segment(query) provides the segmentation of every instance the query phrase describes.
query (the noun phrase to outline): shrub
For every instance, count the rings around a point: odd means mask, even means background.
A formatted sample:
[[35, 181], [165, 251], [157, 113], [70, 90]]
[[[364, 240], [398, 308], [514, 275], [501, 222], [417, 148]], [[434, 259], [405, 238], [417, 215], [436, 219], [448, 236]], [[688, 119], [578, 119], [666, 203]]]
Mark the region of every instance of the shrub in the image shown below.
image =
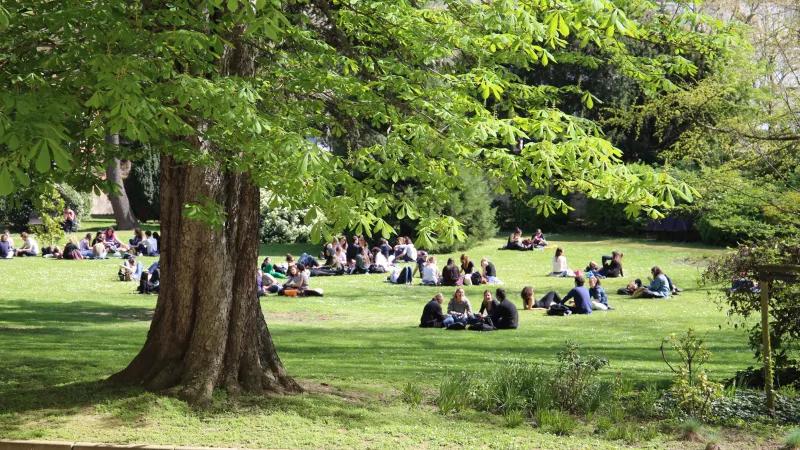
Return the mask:
[[[701, 367], [707, 362], [711, 355], [704, 345], [704, 340], [695, 334], [694, 330], [690, 328], [685, 335], [678, 338], [674, 333], [663, 340], [660, 347], [663, 360], [675, 375], [675, 379], [671, 392], [684, 412], [693, 416], [706, 418], [710, 416], [712, 402], [722, 396], [722, 388], [720, 384], [709, 381], [706, 373]], [[673, 351], [679, 358], [679, 364], [675, 367], [668, 361], [664, 349], [668, 341]]]
[[460, 412], [466, 409], [469, 403], [470, 391], [472, 384], [472, 379], [466, 374], [462, 372], [460, 375], [446, 375], [441, 382], [438, 396], [435, 398], [434, 402], [443, 414], [449, 414], [452, 412]]
[[541, 430], [541, 431], [558, 435], [563, 436], [572, 434], [578, 427], [580, 423], [567, 413], [557, 410], [538, 410], [535, 415], [535, 419]]
[[[729, 286], [732, 281], [742, 279], [756, 283], [760, 265], [800, 265], [800, 242], [795, 238], [763, 241], [748, 245], [740, 245], [734, 252], [729, 252], [710, 262], [702, 276], [702, 281], [707, 284], [722, 284]], [[773, 361], [777, 374], [785, 368], [787, 376], [800, 367], [800, 304], [796, 300], [800, 294], [800, 284], [789, 283], [781, 280], [775, 280], [770, 283], [769, 314], [769, 331]], [[719, 291], [716, 299], [722, 307], [726, 307], [729, 317], [742, 319], [734, 322], [735, 326], [747, 329], [749, 336], [749, 344], [756, 357], [760, 359], [762, 350], [761, 331], [761, 320], [747, 320], [753, 316], [760, 317], [761, 307], [760, 293], [744, 289]]]
[[[598, 392], [597, 372], [609, 362], [605, 359], [595, 356], [582, 357], [579, 352], [580, 348], [579, 344], [567, 342], [565, 349], [558, 354], [559, 365], [552, 380], [554, 402], [562, 409], [573, 412], [589, 412], [589, 408], [598, 409], [606, 397]], [[611, 391], [609, 385], [606, 391]]]
[[800, 429], [794, 429], [784, 440], [784, 448], [794, 450], [800, 449]]
[[34, 206], [35, 212], [41, 221], [41, 225], [37, 225], [32, 228], [41, 247], [49, 247], [59, 241], [64, 234], [62, 226], [63, 221], [61, 215], [64, 209], [64, 202], [58, 192], [53, 187], [43, 189], [41, 193], [34, 199]]
[[27, 229], [30, 216], [33, 212], [33, 202], [22, 193], [18, 193], [8, 197], [0, 197], [0, 226], [7, 227], [17, 231], [22, 231]]
[[310, 238], [310, 234], [313, 224], [305, 224], [304, 218], [309, 209], [295, 210], [282, 207], [270, 209], [262, 204], [261, 215], [260, 237], [261, 243], [302, 243], [309, 242]]
[[423, 397], [421, 389], [411, 382], [407, 382], [403, 387], [401, 391], [402, 393], [402, 398], [404, 402], [411, 405], [415, 407], [419, 407], [422, 403], [422, 399]]
[[625, 211], [626, 204], [622, 203], [614, 204], [611, 200], [595, 199], [587, 199], [587, 201], [585, 213], [583, 217], [584, 224], [594, 232], [600, 232], [616, 234], [631, 235], [641, 231], [647, 226], [648, 218], [644, 216], [630, 218]]
[[89, 192], [84, 193], [78, 191], [71, 186], [63, 183], [54, 186], [56, 190], [59, 194], [65, 205], [70, 207], [75, 213], [79, 223], [91, 217], [92, 199], [92, 194]]
[[132, 211], [138, 219], [143, 221], [160, 220], [160, 153], [145, 147], [145, 154], [143, 159], [132, 161], [130, 173], [123, 183]]
[[515, 428], [523, 424], [525, 420], [525, 415], [524, 411], [517, 409], [504, 411], [503, 419], [504, 425], [509, 428]]
[[608, 425], [601, 430], [600, 426], [597, 431], [601, 431], [606, 438], [612, 440], [621, 440], [630, 443], [650, 441], [658, 437], [660, 434], [655, 424], [651, 423], [642, 425], [637, 423], [621, 423], [623, 424]]
[[695, 418], [689, 417], [681, 423], [678, 430], [680, 439], [689, 441], [698, 442], [704, 441], [701, 437], [700, 432], [702, 427], [702, 423]]

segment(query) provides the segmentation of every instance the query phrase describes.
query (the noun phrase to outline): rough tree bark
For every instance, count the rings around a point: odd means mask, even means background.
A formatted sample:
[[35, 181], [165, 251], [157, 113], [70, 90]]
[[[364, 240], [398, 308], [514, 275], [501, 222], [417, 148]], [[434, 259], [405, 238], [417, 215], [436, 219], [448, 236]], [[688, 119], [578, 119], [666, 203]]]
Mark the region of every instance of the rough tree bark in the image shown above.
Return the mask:
[[[286, 372], [277, 354], [257, 296], [256, 275], [257, 266], [260, 198], [259, 189], [248, 181], [248, 174], [225, 172], [218, 167], [195, 167], [178, 163], [168, 155], [161, 155], [161, 289], [152, 323], [144, 347], [126, 369], [112, 377], [111, 381], [144, 386], [147, 390], [172, 392], [192, 404], [203, 404], [209, 400], [215, 387], [223, 388], [234, 394], [240, 391], [290, 393], [298, 392], [302, 389]], [[221, 231], [213, 230], [200, 222], [182, 217], [183, 205], [203, 197], [212, 199], [225, 208], [228, 218]], [[223, 74], [249, 76], [254, 74], [255, 50], [245, 47], [227, 49], [220, 63]], [[190, 141], [199, 151], [220, 151], [209, 143], [193, 137]]]
[[[106, 167], [106, 174], [107, 180], [117, 185], [120, 191], [119, 195], [109, 192], [108, 197], [112, 205], [116, 223], [117, 230], [132, 230], [139, 227], [139, 223], [133, 213], [124, 187], [121, 168], [120, 167], [120, 159], [114, 158], [112, 162]], [[106, 142], [112, 145], [119, 145], [119, 135], [115, 134], [106, 136]]]

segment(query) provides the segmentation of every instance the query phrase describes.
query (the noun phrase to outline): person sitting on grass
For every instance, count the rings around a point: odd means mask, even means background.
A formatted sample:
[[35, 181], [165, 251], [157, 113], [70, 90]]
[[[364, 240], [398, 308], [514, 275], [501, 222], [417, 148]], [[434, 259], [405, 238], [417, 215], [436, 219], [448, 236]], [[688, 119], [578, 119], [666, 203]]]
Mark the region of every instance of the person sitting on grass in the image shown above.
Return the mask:
[[449, 258], [447, 261], [447, 264], [442, 270], [441, 284], [444, 286], [456, 286], [460, 277], [460, 272], [458, 267], [456, 266], [453, 258]]
[[581, 276], [574, 277], [575, 287], [564, 297], [560, 303], [565, 305], [571, 300], [573, 300], [574, 305], [567, 305], [572, 312], [572, 314], [591, 314], [592, 310], [591, 298], [588, 290], [585, 286], [585, 279]]
[[449, 317], [444, 320], [444, 325], [447, 327], [455, 323], [459, 323], [466, 326], [469, 320], [473, 319], [473, 315], [470, 302], [467, 298], [463, 288], [457, 288], [448, 304], [447, 310]]
[[476, 316], [483, 318], [488, 317], [495, 308], [499, 305], [499, 301], [497, 299], [493, 298], [491, 293], [488, 289], [483, 292], [483, 298], [479, 312]]
[[518, 311], [515, 305], [507, 298], [505, 289], [499, 288], [496, 291], [496, 297], [499, 302], [497, 306], [493, 308], [489, 316], [493, 324], [496, 329], [518, 329]]
[[159, 251], [158, 242], [155, 238], [150, 230], [145, 231], [145, 240], [144, 238], [142, 253], [146, 256], [159, 256]]
[[414, 246], [413, 241], [409, 237], [406, 236], [397, 238], [398, 245], [395, 246], [395, 261], [412, 262], [417, 262], [418, 255], [416, 254], [418, 253]]
[[9, 245], [10, 249], [14, 249], [15, 247], [13, 238], [9, 230], [7, 229], [5, 229], [2, 234], [6, 236], [9, 243]]
[[556, 249], [555, 255], [552, 259], [552, 264], [553, 266], [552, 271], [548, 276], [565, 277], [573, 276], [573, 272], [568, 269], [566, 257], [564, 255], [564, 250], [560, 247]]
[[[497, 276], [497, 271], [494, 264], [485, 257], [481, 259], [482, 277], [481, 282], [488, 284], [502, 284], [502, 283]], [[473, 284], [475, 284], [474, 281], [473, 279]]]
[[280, 287], [277, 283], [276, 279], [272, 276], [266, 273], [264, 273], [260, 270], [256, 268], [256, 277], [258, 293], [258, 297], [264, 296], [269, 293], [274, 293], [278, 292]]
[[74, 235], [69, 237], [68, 241], [65, 245], [62, 254], [63, 259], [68, 260], [83, 259], [83, 255], [81, 254], [77, 240]]
[[654, 266], [651, 270], [651, 276], [647, 277], [651, 284], [647, 287], [643, 288], [637, 297], [642, 298], [669, 298], [671, 292], [669, 280], [659, 266]]
[[25, 257], [38, 256], [39, 252], [39, 247], [35, 240], [26, 232], [22, 232], [20, 236], [23, 242], [22, 247], [16, 250], [15, 255], [21, 257]]
[[261, 267], [261, 271], [274, 277], [278, 279], [285, 279], [286, 275], [277, 271], [274, 264], [272, 262], [270, 257], [266, 257], [263, 261]]
[[283, 284], [282, 288], [279, 292], [280, 294], [284, 294], [286, 290], [296, 290], [298, 295], [303, 295], [303, 293], [309, 286], [309, 278], [304, 266], [300, 264], [293, 265], [289, 266], [287, 277], [287, 281]]
[[141, 262], [136, 260], [136, 256], [130, 255], [124, 262], [120, 267], [119, 274], [120, 281], [139, 281], [141, 277], [143, 270], [143, 266]]
[[546, 240], [541, 230], [542, 229], [537, 229], [532, 236], [530, 241], [531, 241], [530, 245], [532, 249], [542, 248], [542, 249], [548, 245]]
[[92, 246], [92, 237], [91, 233], [87, 233], [84, 237], [79, 243], [79, 250], [84, 258], [90, 258], [94, 257]]
[[625, 276], [621, 262], [621, 258], [625, 255], [623, 253], [613, 250], [611, 256], [603, 256], [602, 261], [603, 267], [597, 272], [599, 276], [611, 278], [620, 277]]
[[509, 237], [506, 246], [502, 249], [511, 250], [526, 250], [526, 248], [522, 242], [522, 233], [520, 228], [516, 228]]
[[0, 259], [11, 259], [13, 256], [13, 249], [9, 241], [9, 236], [6, 234], [2, 234], [0, 237]]
[[129, 240], [130, 247], [133, 248], [137, 248], [138, 245], [143, 242], [145, 238], [144, 234], [140, 228], [136, 228], [134, 231], [134, 237]]
[[378, 246], [372, 249], [373, 259], [373, 264], [376, 266], [383, 267], [383, 271], [386, 272], [389, 270], [390, 266], [388, 259]]
[[437, 293], [425, 306], [421, 315], [419, 328], [441, 328], [445, 327], [444, 322], [451, 317], [444, 314], [441, 306], [444, 301], [444, 297], [442, 293]]
[[440, 284], [439, 270], [435, 256], [430, 256], [422, 270], [422, 284], [424, 285], [435, 286]]
[[351, 261], [350, 265], [351, 269], [349, 272], [351, 274], [365, 274], [369, 273], [369, 266], [367, 262], [364, 257], [363, 252], [359, 252], [355, 257], [355, 259]]
[[531, 286], [525, 286], [522, 291], [521, 294], [524, 310], [548, 310], [553, 303], [561, 303], [561, 298], [556, 291], [550, 291], [538, 301], [535, 300], [534, 288]]
[[110, 252], [113, 248], [114, 253], [121, 251], [127, 251], [130, 247], [121, 242], [121, 241], [117, 236], [113, 228], [109, 226], [106, 230], [104, 234], [105, 238], [105, 244]]
[[608, 298], [599, 278], [595, 276], [589, 277], [589, 291], [592, 302], [593, 309], [602, 310], [614, 310], [608, 303]]
[[381, 241], [380, 247], [380, 251], [388, 261], [390, 258], [392, 254], [392, 248], [389, 244], [387, 239], [382, 238]]
[[359, 240], [358, 236], [354, 235], [351, 238], [351, 242], [348, 246], [346, 252], [346, 256], [347, 260], [355, 260], [356, 256], [362, 252], [362, 248], [359, 244]]

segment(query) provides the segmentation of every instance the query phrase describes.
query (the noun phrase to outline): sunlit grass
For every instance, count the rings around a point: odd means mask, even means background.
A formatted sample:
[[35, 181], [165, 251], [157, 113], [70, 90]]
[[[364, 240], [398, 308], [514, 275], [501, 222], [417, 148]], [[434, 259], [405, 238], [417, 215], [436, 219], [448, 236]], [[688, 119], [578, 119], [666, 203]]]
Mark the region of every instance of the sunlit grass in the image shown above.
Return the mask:
[[[421, 307], [440, 289], [449, 297], [453, 290], [418, 286], [398, 286], [385, 283], [383, 275], [312, 278], [312, 287], [324, 288], [325, 297], [291, 298], [268, 296], [261, 302], [278, 350], [287, 370], [311, 390], [310, 394], [285, 398], [247, 397], [231, 403], [221, 391], [210, 410], [192, 411], [179, 401], [135, 390], [119, 390], [98, 382], [125, 367], [144, 342], [156, 297], [135, 295], [135, 284], [119, 282], [116, 277], [118, 261], [60, 261], [37, 258], [0, 261], [0, 436], [53, 439], [242, 447], [415, 447], [438, 445], [515, 447], [574, 448], [615, 448], [589, 436], [575, 438], [568, 443], [526, 427], [506, 428], [502, 416], [464, 412], [445, 419], [428, 404], [414, 409], [401, 400], [401, 390], [410, 382], [416, 383], [429, 399], [446, 373], [488, 371], [498, 360], [517, 356], [551, 365], [566, 339], [584, 344], [584, 353], [604, 356], [612, 362], [605, 376], [621, 373], [637, 382], [667, 383], [670, 375], [657, 350], [662, 337], [691, 327], [704, 336], [713, 355], [707, 366], [713, 378], [722, 379], [753, 363], [745, 334], [726, 326], [726, 317], [709, 298], [709, 290], [696, 284], [701, 269], [694, 263], [718, 253], [718, 249], [637, 240], [550, 233], [548, 239], [564, 248], [571, 268], [580, 269], [614, 249], [624, 251], [625, 278], [603, 281], [615, 311], [597, 312], [589, 316], [549, 317], [540, 312], [522, 311], [519, 331], [481, 333], [418, 329]], [[537, 297], [554, 288], [564, 295], [571, 286], [571, 280], [547, 277], [553, 252], [501, 252], [502, 236], [468, 252], [473, 261], [485, 256], [494, 262], [512, 300], [520, 306], [519, 293], [524, 285], [535, 285]], [[615, 295], [615, 291], [636, 277], [646, 278], [652, 265], [660, 265], [685, 292], [672, 300], [640, 300]], [[261, 246], [261, 256], [269, 254], [281, 261], [284, 252], [318, 254], [317, 246], [297, 245]], [[466, 287], [473, 305], [478, 307], [483, 287]], [[113, 224], [107, 221], [84, 223], [94, 230]]]

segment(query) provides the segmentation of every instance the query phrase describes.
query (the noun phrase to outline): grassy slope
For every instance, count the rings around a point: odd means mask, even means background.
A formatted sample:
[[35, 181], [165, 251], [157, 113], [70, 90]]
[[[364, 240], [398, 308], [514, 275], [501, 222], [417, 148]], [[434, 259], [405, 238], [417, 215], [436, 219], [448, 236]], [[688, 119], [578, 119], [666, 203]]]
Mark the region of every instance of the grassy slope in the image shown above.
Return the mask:
[[[708, 337], [708, 346], [714, 354], [708, 368], [720, 379], [753, 362], [744, 334], [725, 326], [725, 317], [696, 283], [700, 269], [686, 262], [715, 254], [717, 250], [687, 245], [672, 245], [580, 235], [548, 236], [564, 249], [573, 270], [615, 249], [625, 252], [626, 279], [605, 280], [615, 311], [572, 317], [548, 317], [539, 312], [521, 311], [520, 330], [511, 332], [479, 333], [418, 329], [420, 309], [439, 288], [388, 285], [380, 275], [312, 279], [312, 286], [325, 288], [325, 298], [266, 297], [262, 302], [278, 351], [289, 372], [311, 388], [313, 394], [274, 399], [244, 397], [237, 402], [226, 402], [222, 393], [212, 409], [193, 412], [180, 402], [135, 390], [117, 390], [98, 381], [124, 367], [142, 346], [156, 297], [133, 295], [134, 285], [115, 281], [117, 261], [57, 261], [38, 258], [0, 262], [0, 436], [114, 442], [137, 442], [238, 447], [415, 447], [453, 443], [473, 446], [593, 448], [616, 447], [617, 443], [599, 442], [588, 434], [566, 441], [524, 427], [510, 430], [499, 427], [500, 419], [473, 412], [445, 418], [428, 407], [412, 411], [397, 400], [397, 389], [410, 380], [433, 392], [442, 376], [455, 371], [482, 371], [506, 357], [520, 356], [551, 364], [566, 338], [584, 344], [585, 351], [611, 359], [607, 377], [619, 372], [637, 381], [667, 382], [670, 376], [657, 351], [662, 337], [692, 327]], [[502, 240], [496, 239], [468, 252], [475, 261], [484, 255], [494, 261], [515, 303], [523, 285], [533, 284], [539, 297], [551, 288], [566, 294], [571, 281], [542, 276], [549, 271], [552, 252], [497, 252]], [[635, 277], [645, 277], [656, 263], [686, 292], [672, 300], [634, 300], [611, 293]], [[262, 246], [261, 256], [311, 251], [312, 246]], [[473, 305], [479, 302], [482, 288], [466, 288]]]

